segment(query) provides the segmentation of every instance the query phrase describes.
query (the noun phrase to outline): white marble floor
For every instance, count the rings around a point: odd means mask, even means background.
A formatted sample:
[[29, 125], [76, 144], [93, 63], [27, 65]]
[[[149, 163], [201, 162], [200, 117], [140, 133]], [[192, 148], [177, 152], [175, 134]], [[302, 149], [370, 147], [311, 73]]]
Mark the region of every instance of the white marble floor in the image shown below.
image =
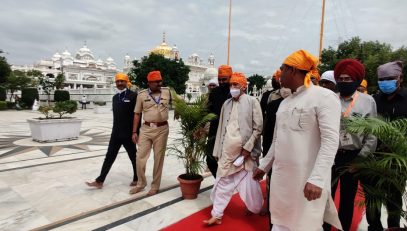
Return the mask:
[[[209, 197], [210, 189], [214, 181], [211, 176], [207, 176], [200, 187], [202, 191], [197, 200], [182, 200], [180, 191], [178, 187], [177, 176], [183, 172], [183, 165], [174, 155], [167, 155], [165, 160], [160, 194], [150, 197], [145, 196], [148, 190], [136, 195], [128, 195], [129, 185], [132, 178], [131, 162], [122, 148], [101, 190], [90, 189], [83, 182], [97, 178], [102, 165], [111, 131], [112, 121], [112, 114], [94, 114], [92, 110], [80, 110], [73, 115], [83, 120], [81, 138], [77, 141], [56, 143], [48, 145], [36, 145], [29, 140], [30, 133], [26, 119], [40, 116], [38, 112], [28, 111], [0, 111], [0, 230], [28, 230], [32, 229], [43, 230], [55, 229], [60, 230], [157, 230], [167, 226], [199, 210], [211, 205]], [[172, 145], [177, 136], [178, 122], [170, 120], [170, 130], [169, 145]], [[150, 158], [147, 167], [147, 180], [151, 182], [152, 159]], [[366, 230], [366, 223], [364, 219], [358, 230]]]

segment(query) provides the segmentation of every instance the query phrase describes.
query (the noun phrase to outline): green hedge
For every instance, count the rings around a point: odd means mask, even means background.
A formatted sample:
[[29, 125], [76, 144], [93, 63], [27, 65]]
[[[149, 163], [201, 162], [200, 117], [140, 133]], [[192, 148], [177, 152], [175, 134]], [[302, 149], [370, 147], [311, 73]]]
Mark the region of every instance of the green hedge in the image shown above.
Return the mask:
[[6, 93], [6, 89], [2, 87], [0, 87], [0, 101], [5, 101], [7, 96]]
[[4, 101], [0, 101], [0, 110], [3, 110], [7, 109], [7, 103]]
[[70, 95], [68, 91], [62, 90], [56, 90], [54, 94], [54, 101], [56, 102], [60, 102], [70, 100]]
[[33, 104], [35, 99], [39, 100], [38, 90], [35, 88], [25, 88], [27, 89], [22, 89], [21, 102], [23, 103], [19, 105], [23, 106], [24, 105], [26, 107], [31, 108]]
[[10, 109], [15, 109], [16, 105], [16, 103], [15, 102], [11, 102], [7, 101], [6, 104], [7, 102], [7, 108]]

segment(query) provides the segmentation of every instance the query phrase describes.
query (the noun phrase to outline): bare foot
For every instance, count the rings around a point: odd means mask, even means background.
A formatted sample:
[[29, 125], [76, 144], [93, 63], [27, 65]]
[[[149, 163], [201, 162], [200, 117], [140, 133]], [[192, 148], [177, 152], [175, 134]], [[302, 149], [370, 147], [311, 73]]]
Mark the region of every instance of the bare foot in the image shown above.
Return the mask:
[[221, 218], [211, 217], [210, 219], [206, 220], [205, 220], [202, 222], [208, 225], [208, 226], [215, 225], [220, 225], [222, 222]]
[[133, 188], [128, 192], [131, 194], [135, 194], [140, 192], [144, 190], [144, 189], [139, 187], [135, 187]]
[[158, 193], [159, 190], [157, 190], [151, 189], [147, 194], [148, 196], [152, 196]]
[[89, 187], [93, 187], [97, 189], [101, 189], [103, 187], [103, 183], [101, 182], [93, 181], [95, 182], [85, 182]]
[[129, 186], [137, 186], [137, 181], [132, 181]]

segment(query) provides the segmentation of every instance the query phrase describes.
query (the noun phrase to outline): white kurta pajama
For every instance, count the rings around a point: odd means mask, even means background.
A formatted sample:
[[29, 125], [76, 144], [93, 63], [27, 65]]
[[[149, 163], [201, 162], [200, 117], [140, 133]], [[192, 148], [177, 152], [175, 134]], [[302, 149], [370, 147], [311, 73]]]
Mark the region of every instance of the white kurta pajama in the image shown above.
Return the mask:
[[[339, 98], [332, 91], [316, 86], [311, 85], [309, 88], [301, 87], [294, 93], [282, 101], [277, 113], [277, 117], [273, 143], [268, 153], [258, 167], [267, 173], [272, 167], [273, 171], [270, 182], [270, 207], [271, 221], [276, 227], [283, 226], [291, 231], [309, 231], [320, 230], [324, 221], [329, 223], [336, 227], [341, 228], [336, 208], [330, 195], [331, 183], [331, 169], [339, 142], [339, 132], [341, 109]], [[303, 190], [307, 181], [323, 189], [321, 198], [309, 201], [305, 198]]]
[[[217, 175], [211, 195], [211, 199], [213, 202], [213, 208], [211, 214], [213, 217], [220, 218], [223, 216], [223, 212], [227, 206], [235, 190], [238, 191], [241, 198], [251, 212], [255, 213], [259, 213], [262, 207], [263, 198], [259, 183], [252, 178], [252, 171], [256, 163], [256, 158], [260, 153], [249, 156], [241, 166], [236, 167], [233, 163], [240, 155], [243, 148], [249, 151], [258, 152], [258, 149], [254, 148], [258, 143], [260, 137], [262, 125], [262, 116], [260, 106], [256, 99], [246, 95], [241, 95], [238, 101], [230, 99], [226, 101], [222, 109], [220, 116], [220, 122], [215, 143], [214, 152], [214, 156], [219, 158], [218, 165]], [[251, 116], [244, 116], [239, 113], [243, 110]], [[250, 134], [242, 134], [242, 132], [251, 130]], [[250, 122], [250, 125], [245, 124]]]

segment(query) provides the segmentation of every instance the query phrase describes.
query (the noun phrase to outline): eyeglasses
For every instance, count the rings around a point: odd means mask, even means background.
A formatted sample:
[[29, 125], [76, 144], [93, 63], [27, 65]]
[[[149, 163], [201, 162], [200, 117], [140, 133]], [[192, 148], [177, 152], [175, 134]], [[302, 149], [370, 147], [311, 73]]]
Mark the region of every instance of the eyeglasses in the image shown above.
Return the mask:
[[222, 78], [218, 78], [218, 82], [227, 82], [228, 80], [228, 78], [226, 77]]

